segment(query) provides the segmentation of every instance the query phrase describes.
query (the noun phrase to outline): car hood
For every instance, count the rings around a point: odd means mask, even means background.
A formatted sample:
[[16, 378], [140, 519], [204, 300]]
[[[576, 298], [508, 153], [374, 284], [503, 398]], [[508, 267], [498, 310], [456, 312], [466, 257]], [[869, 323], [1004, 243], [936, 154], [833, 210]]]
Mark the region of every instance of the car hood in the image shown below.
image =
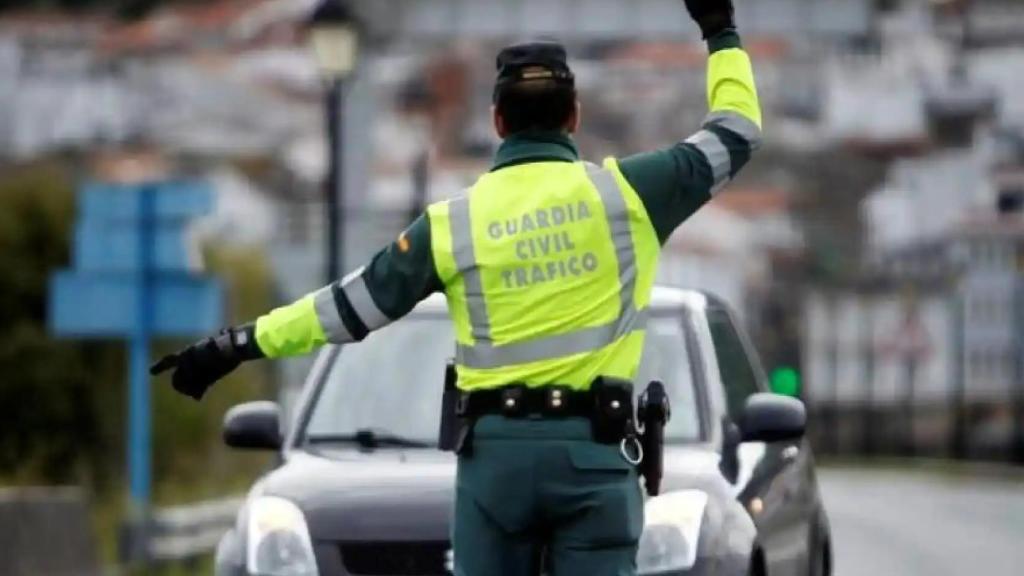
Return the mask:
[[368, 452], [347, 449], [343, 450], [324, 450], [315, 454], [295, 451], [283, 466], [269, 474], [260, 485], [260, 493], [287, 498], [297, 504], [305, 515], [314, 539], [359, 541], [376, 540], [447, 540], [455, 478], [455, 459], [453, 455], [434, 450], [405, 450], [385, 449]]
[[[315, 453], [293, 452], [285, 464], [265, 477], [258, 487], [258, 494], [284, 497], [296, 503], [305, 513], [313, 538], [344, 541], [401, 540], [447, 540], [454, 495], [456, 461], [453, 455], [435, 450], [417, 449], [404, 450], [388, 449], [365, 452], [353, 449], [337, 449]], [[700, 489], [715, 497], [730, 498], [734, 492], [722, 477], [718, 469], [719, 455], [708, 446], [677, 446], [666, 447], [662, 493], [687, 489]]]

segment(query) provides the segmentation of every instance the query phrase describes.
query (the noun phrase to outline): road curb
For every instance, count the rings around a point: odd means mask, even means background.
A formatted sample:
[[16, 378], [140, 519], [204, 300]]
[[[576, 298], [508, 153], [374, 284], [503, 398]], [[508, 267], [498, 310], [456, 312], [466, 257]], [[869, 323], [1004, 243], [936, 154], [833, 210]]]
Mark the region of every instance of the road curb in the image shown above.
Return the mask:
[[821, 469], [836, 470], [879, 470], [926, 474], [954, 479], [979, 479], [1017, 483], [1024, 483], [1024, 466], [989, 462], [973, 462], [920, 458], [888, 458], [882, 457], [866, 459], [819, 458], [818, 465]]

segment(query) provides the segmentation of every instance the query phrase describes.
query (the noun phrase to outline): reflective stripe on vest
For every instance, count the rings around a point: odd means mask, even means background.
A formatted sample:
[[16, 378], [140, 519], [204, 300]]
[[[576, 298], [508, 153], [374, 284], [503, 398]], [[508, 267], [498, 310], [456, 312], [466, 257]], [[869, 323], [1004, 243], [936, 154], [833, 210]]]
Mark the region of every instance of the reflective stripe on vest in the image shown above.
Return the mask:
[[619, 273], [620, 313], [616, 319], [604, 325], [589, 327], [569, 332], [494, 346], [481, 276], [474, 249], [468, 195], [451, 201], [449, 223], [455, 262], [462, 275], [474, 345], [457, 344], [456, 363], [470, 368], [487, 369], [559, 358], [597, 350], [613, 343], [636, 329], [645, 326], [645, 310], [637, 310], [634, 297], [638, 273], [636, 255], [631, 232], [628, 208], [613, 174], [609, 170], [587, 163], [587, 175], [597, 190], [604, 207], [615, 250]]

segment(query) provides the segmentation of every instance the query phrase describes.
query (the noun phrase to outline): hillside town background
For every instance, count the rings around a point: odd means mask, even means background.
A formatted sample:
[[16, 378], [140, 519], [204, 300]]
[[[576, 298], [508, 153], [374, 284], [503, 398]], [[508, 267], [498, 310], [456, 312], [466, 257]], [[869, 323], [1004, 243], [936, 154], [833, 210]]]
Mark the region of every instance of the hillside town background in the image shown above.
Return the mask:
[[[755, 335], [767, 369], [796, 368], [815, 421], [813, 435], [822, 453], [925, 455], [1024, 462], [1024, 98], [1024, 4], [1010, 0], [738, 0], [745, 43], [754, 60], [766, 115], [766, 149], [730, 188], [680, 229], [666, 246], [660, 277], [663, 283], [715, 292], [736, 306]], [[48, 272], [67, 264], [75, 187], [86, 181], [124, 181], [171, 176], [204, 179], [216, 190], [216, 211], [192, 232], [208, 268], [228, 277], [230, 322], [245, 320], [323, 284], [325, 137], [322, 83], [305, 44], [303, 22], [314, 6], [309, 0], [213, 0], [205, 2], [0, 3], [0, 315], [12, 336], [0, 343], [0, 483], [84, 483], [101, 503], [98, 524], [117, 517], [124, 407], [124, 353], [118, 344], [55, 341], [45, 333], [45, 289]], [[359, 69], [348, 87], [343, 119], [345, 268], [360, 264], [430, 202], [458, 193], [487, 168], [497, 142], [488, 124], [494, 53], [506, 40], [566, 29], [586, 116], [578, 141], [585, 156], [623, 155], [670, 144], [696, 131], [706, 110], [705, 50], [677, 0], [645, 0], [628, 9], [616, 1], [387, 0], [355, 3], [366, 26]], [[308, 364], [301, 360], [275, 367], [248, 367], [201, 409], [159, 389], [155, 394], [157, 501], [172, 502], [242, 487], [265, 462], [229, 454], [215, 442], [221, 409], [251, 396], [294, 398]]]

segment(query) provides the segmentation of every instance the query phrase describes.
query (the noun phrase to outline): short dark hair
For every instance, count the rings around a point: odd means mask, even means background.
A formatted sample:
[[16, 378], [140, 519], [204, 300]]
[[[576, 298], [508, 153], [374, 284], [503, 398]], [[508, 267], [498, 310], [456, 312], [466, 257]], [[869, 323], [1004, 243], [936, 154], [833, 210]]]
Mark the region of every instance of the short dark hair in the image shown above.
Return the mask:
[[523, 81], [504, 87], [496, 97], [496, 110], [503, 120], [506, 131], [511, 134], [527, 131], [554, 131], [563, 130], [576, 111], [577, 91], [572, 85], [547, 79]]

